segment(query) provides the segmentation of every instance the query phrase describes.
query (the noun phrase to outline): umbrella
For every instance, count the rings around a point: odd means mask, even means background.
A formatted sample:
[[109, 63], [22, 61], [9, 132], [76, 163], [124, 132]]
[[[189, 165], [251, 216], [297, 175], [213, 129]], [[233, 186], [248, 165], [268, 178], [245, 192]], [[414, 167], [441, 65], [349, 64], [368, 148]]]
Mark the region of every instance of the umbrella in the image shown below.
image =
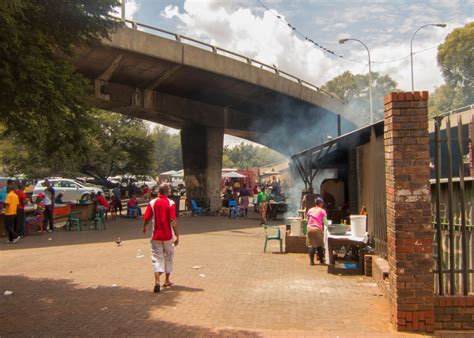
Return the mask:
[[237, 172], [229, 172], [222, 175], [222, 176], [226, 178], [243, 178], [248, 177]]

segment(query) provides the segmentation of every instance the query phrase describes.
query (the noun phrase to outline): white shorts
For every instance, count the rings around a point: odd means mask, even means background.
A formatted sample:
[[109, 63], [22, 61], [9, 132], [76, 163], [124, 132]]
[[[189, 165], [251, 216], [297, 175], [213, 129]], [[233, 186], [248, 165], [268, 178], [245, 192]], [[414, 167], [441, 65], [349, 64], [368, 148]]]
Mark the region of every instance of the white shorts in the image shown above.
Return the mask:
[[166, 241], [150, 240], [151, 246], [151, 256], [153, 268], [154, 272], [171, 273], [173, 268], [174, 248], [173, 243], [173, 239]]

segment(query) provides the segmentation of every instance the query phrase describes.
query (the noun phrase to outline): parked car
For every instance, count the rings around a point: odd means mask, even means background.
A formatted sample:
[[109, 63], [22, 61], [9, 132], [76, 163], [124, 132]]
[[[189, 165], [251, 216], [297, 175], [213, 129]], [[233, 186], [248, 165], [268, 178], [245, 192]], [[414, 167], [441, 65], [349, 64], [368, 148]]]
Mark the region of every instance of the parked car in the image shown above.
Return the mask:
[[136, 181], [136, 184], [140, 187], [144, 185], [147, 185], [150, 189], [157, 185], [157, 183], [155, 179], [148, 175], [139, 175], [134, 177]]
[[[51, 179], [49, 180], [57, 195], [62, 192], [64, 201], [88, 200], [92, 192], [96, 193], [100, 191], [104, 193], [102, 189], [99, 187], [85, 183], [80, 182], [72, 179], [66, 179], [63, 178], [59, 179]], [[32, 199], [34, 201], [39, 193], [44, 193], [45, 188], [43, 185], [45, 180], [39, 180], [34, 189]]]

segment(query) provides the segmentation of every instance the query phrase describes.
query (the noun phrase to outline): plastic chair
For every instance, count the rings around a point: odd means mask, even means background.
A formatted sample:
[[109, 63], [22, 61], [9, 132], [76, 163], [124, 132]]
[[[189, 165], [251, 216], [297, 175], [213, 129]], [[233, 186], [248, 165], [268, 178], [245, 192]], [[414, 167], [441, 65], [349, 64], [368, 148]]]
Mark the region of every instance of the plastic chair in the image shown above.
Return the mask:
[[100, 227], [102, 230], [106, 230], [105, 223], [105, 219], [104, 212], [97, 212], [94, 218], [94, 222], [95, 230], [100, 230]]
[[77, 216], [81, 214], [80, 210], [75, 212], [71, 212], [68, 216], [68, 218], [65, 225], [65, 229], [69, 231], [71, 230], [71, 225], [76, 225], [77, 231], [81, 231], [82, 229], [82, 224], [80, 218]]
[[[280, 243], [280, 252], [282, 252], [282, 242], [281, 231], [279, 227], [277, 226], [272, 226], [265, 224], [260, 225], [264, 228], [265, 232], [265, 236], [264, 253], [266, 252], [267, 244], [269, 240], [278, 240]], [[269, 234], [268, 231], [269, 233], [268, 229], [278, 230], [276, 234]]]
[[42, 236], [43, 232], [43, 217], [41, 216], [36, 220], [28, 222], [26, 220], [25, 225], [25, 235], [29, 235], [31, 231], [31, 226], [38, 226], [38, 227]]
[[192, 215], [198, 215], [202, 216], [203, 208], [198, 206], [195, 200], [192, 199], [191, 202]]
[[136, 208], [128, 208], [127, 211], [127, 217], [132, 218], [137, 218], [138, 220], [139, 216], [138, 209]]
[[229, 201], [229, 209], [230, 207], [229, 214], [229, 218], [235, 219], [237, 215], [238, 216], [243, 217], [243, 214], [241, 209], [240, 206], [238, 206], [236, 201], [232, 200], [233, 201]]

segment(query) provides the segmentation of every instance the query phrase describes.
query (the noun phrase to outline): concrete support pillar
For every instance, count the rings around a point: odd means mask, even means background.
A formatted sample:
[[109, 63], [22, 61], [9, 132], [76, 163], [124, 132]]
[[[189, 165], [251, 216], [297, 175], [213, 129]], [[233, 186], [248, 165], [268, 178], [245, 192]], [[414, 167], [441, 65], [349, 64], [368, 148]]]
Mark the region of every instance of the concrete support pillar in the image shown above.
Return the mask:
[[223, 143], [224, 130], [221, 128], [213, 128], [201, 126], [184, 127], [181, 131], [181, 139], [183, 159], [184, 175], [184, 179], [188, 198], [187, 202], [190, 207], [190, 198], [195, 199], [200, 207], [210, 208], [211, 212], [219, 210], [221, 206], [220, 190], [222, 165]]
[[434, 287], [432, 247], [433, 232], [431, 222], [430, 185], [428, 120], [427, 109], [428, 92], [408, 92], [406, 93], [392, 93], [384, 97], [385, 108], [384, 133], [386, 188], [388, 256], [390, 271], [390, 288], [389, 292], [392, 321], [400, 331], [434, 332]]

